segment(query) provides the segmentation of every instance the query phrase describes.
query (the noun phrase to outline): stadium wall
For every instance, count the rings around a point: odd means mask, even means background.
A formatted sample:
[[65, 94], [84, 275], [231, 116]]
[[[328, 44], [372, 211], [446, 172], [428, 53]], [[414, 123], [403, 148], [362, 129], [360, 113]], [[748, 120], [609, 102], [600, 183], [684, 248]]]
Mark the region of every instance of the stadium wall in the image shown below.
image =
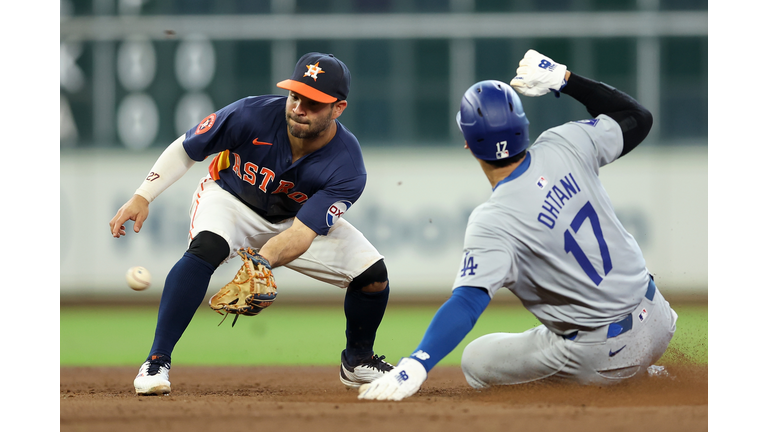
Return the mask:
[[[133, 233], [131, 223], [127, 223], [128, 235], [118, 240], [110, 236], [108, 223], [122, 204], [133, 194], [161, 151], [88, 150], [62, 151], [60, 162], [61, 176], [60, 208], [61, 222], [60, 294], [62, 298], [85, 297], [108, 298], [130, 295], [159, 296], [165, 276], [186, 248], [190, 202], [198, 180], [206, 174], [207, 162], [196, 164], [187, 174], [151, 204], [149, 218], [140, 234]], [[411, 150], [376, 148], [364, 151], [369, 177], [365, 193], [344, 217], [361, 230], [386, 258], [394, 297], [447, 296], [461, 259], [464, 227], [473, 208], [487, 199], [491, 191], [489, 183], [467, 151], [423, 148]], [[665, 292], [674, 295], [706, 296], [708, 287], [707, 257], [708, 241], [707, 146], [640, 147], [630, 155], [602, 169], [601, 176], [619, 217], [643, 249], [648, 266]], [[335, 296], [340, 290], [280, 267], [275, 273], [283, 296]], [[134, 293], [127, 288], [123, 275], [133, 265], [143, 265], [153, 274], [153, 286], [144, 293]], [[239, 259], [225, 264], [214, 275], [209, 289], [212, 293], [230, 280], [239, 266]]]

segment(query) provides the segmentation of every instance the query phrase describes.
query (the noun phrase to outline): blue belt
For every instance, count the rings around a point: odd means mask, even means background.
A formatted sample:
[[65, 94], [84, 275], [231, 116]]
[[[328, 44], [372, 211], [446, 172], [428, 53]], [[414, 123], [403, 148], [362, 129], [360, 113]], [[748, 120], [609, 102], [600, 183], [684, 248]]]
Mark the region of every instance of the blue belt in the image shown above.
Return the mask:
[[[611, 338], [616, 337], [632, 329], [633, 323], [632, 315], [631, 313], [619, 321], [609, 324], [607, 334], [607, 338]], [[655, 295], [656, 289], [653, 279], [651, 279], [648, 286], [645, 296], [649, 301], [652, 301]], [[567, 335], [563, 335], [564, 339], [573, 340], [577, 337], [578, 331], [577, 331]]]

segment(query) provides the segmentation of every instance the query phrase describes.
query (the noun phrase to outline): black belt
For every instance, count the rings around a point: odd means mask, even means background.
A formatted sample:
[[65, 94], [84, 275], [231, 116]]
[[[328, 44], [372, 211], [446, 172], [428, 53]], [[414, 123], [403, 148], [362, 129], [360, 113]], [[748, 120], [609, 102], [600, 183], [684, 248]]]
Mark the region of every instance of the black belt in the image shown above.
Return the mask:
[[[609, 324], [607, 334], [607, 338], [611, 338], [616, 337], [632, 329], [633, 325], [632, 312], [619, 321]], [[649, 301], [652, 301], [655, 295], [656, 287], [652, 278], [648, 285], [648, 287], [645, 296]], [[567, 335], [563, 335], [564, 339], [573, 340], [577, 337], [578, 331], [572, 333]]]

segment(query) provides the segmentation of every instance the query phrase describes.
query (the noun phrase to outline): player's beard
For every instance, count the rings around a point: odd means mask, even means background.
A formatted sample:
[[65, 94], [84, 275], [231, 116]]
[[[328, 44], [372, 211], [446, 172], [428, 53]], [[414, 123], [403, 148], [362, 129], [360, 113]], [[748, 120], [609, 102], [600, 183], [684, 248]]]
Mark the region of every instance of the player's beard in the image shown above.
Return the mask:
[[[289, 112], [286, 112], [286, 119], [288, 126], [289, 133], [296, 138], [305, 139], [314, 139], [330, 127], [333, 111], [332, 108], [326, 118], [320, 118], [315, 121], [309, 121], [305, 119], [301, 122]], [[299, 124], [306, 127], [305, 129], [295, 127]]]

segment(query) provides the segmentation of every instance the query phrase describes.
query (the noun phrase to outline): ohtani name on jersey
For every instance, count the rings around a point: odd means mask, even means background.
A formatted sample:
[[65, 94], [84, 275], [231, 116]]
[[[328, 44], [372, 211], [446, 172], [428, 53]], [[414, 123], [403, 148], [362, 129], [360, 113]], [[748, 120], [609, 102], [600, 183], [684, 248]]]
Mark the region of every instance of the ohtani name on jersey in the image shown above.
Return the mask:
[[538, 213], [538, 221], [545, 225], [550, 229], [554, 228], [560, 212], [570, 199], [582, 190], [580, 188], [571, 172], [552, 186], [546, 195], [542, 208], [545, 211]]
[[[258, 188], [267, 194], [269, 184], [275, 180], [275, 172], [267, 167], [261, 167], [251, 162], [242, 163], [239, 154], [233, 152], [234, 160], [232, 167], [233, 172], [242, 180], [254, 186], [258, 184]], [[291, 199], [301, 204], [309, 198], [305, 193], [295, 191], [291, 193], [291, 189], [296, 185], [290, 181], [280, 180], [279, 184], [272, 194], [285, 193]]]

